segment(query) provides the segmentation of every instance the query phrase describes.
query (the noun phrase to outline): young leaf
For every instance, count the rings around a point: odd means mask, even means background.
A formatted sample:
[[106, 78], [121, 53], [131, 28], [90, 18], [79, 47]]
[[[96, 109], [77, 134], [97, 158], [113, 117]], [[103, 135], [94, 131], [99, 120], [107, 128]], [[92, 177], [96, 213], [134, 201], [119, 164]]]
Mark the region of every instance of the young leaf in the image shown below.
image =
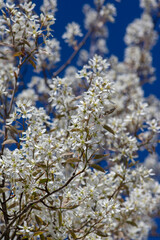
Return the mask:
[[71, 128], [71, 132], [79, 131], [81, 130], [77, 128], [73, 128], [72, 130]]
[[45, 238], [43, 234], [41, 234], [40, 237], [41, 240], [45, 240]]
[[74, 155], [73, 154], [73, 152], [67, 152], [63, 154], [62, 153], [62, 157], [66, 157]]
[[123, 176], [117, 173], [114, 175], [114, 179], [113, 177], [114, 180], [118, 177], [122, 178], [121, 179], [125, 178]]
[[23, 39], [23, 42], [30, 47], [31, 47], [31, 46], [27, 40], [25, 39]]
[[5, 187], [1, 187], [3, 188], [0, 188], [0, 193], [5, 193], [3, 192], [9, 191], [9, 188]]
[[115, 133], [112, 128], [107, 125], [102, 126], [106, 129], [105, 130], [109, 131], [110, 133], [114, 135]]
[[136, 223], [132, 221], [127, 221], [125, 222], [135, 227], [138, 227]]
[[34, 61], [30, 59], [29, 60], [29, 61], [34, 68], [36, 69], [36, 65]]
[[94, 159], [99, 159], [103, 158], [107, 156], [109, 156], [109, 154], [96, 154], [95, 156], [94, 154]]
[[109, 234], [105, 234], [98, 230], [96, 233], [98, 236], [103, 237], [107, 237], [108, 235]]
[[15, 202], [13, 203], [9, 206], [8, 205], [8, 210], [13, 208], [19, 204], [16, 202]]
[[2, 143], [2, 145], [11, 144], [17, 143], [18, 142], [13, 139], [8, 139], [6, 140]]
[[70, 158], [66, 160], [66, 163], [71, 163], [80, 162], [81, 160], [77, 158]]
[[38, 225], [41, 226], [43, 223], [43, 221], [39, 216], [35, 215], [35, 219]]
[[39, 232], [35, 232], [33, 236], [39, 236], [43, 234], [45, 232], [41, 231], [37, 231]]
[[40, 211], [43, 209], [37, 205], [33, 205], [32, 208]]
[[23, 54], [20, 50], [20, 52], [17, 52], [12, 55], [16, 57], [17, 56], [23, 56]]
[[49, 181], [50, 180], [46, 178], [44, 179], [40, 179], [39, 184], [43, 184]]
[[90, 168], [91, 167], [99, 171], [104, 172], [106, 171], [100, 166], [96, 164], [90, 164]]
[[19, 133], [17, 129], [13, 126], [11, 125], [6, 125], [8, 126], [4, 126], [12, 132], [18, 134]]
[[58, 215], [59, 223], [59, 227], [63, 226], [62, 225], [62, 215], [61, 211], [58, 211]]
[[78, 207], [80, 205], [74, 205], [72, 206], [67, 206], [65, 207], [64, 205], [64, 208], [69, 209], [74, 209]]
[[76, 235], [73, 230], [69, 230], [70, 233], [73, 239], [77, 239]]
[[114, 112], [116, 108], [115, 107], [111, 109], [110, 110], [105, 112], [105, 115], [110, 114]]

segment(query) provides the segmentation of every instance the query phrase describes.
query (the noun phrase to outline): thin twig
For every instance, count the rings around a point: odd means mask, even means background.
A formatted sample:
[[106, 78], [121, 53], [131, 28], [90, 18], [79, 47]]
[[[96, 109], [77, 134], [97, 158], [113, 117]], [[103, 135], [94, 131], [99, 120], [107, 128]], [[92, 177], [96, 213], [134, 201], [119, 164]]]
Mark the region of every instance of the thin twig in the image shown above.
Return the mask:
[[92, 32], [91, 28], [86, 34], [82, 40], [78, 45], [75, 50], [64, 64], [60, 67], [59, 68], [58, 70], [53, 73], [53, 77], [55, 77], [60, 73], [70, 64], [73, 59], [77, 54], [81, 48], [85, 43], [88, 38]]

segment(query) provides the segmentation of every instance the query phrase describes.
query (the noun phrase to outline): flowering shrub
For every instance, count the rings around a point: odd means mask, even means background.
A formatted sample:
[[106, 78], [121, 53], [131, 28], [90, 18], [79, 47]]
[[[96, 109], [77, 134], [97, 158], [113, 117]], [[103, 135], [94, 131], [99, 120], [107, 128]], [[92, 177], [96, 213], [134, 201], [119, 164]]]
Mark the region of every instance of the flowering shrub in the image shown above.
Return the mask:
[[[145, 98], [142, 85], [155, 80], [151, 51], [158, 38], [155, 18], [159, 19], [160, 9], [160, 0], [140, 0], [140, 6], [144, 9], [140, 19], [135, 19], [127, 28], [125, 38], [126, 45], [124, 61], [120, 63], [115, 55], [106, 59], [107, 48], [106, 39], [108, 35], [107, 22], [114, 22], [116, 11], [113, 0], [108, 3], [104, 0], [94, 0], [95, 9], [85, 3], [83, 10], [85, 17], [84, 24], [86, 31], [83, 35], [80, 25], [74, 22], [67, 24], [66, 31], [62, 37], [74, 51], [64, 64], [55, 70], [55, 66], [60, 60], [60, 43], [53, 35], [57, 5], [56, 0], [44, 0], [39, 14], [34, 11], [35, 5], [32, 1], [16, 0], [0, 0], [0, 31], [0, 104], [1, 126], [0, 137], [1, 141], [0, 164], [0, 239], [8, 240], [31, 239], [61, 240], [70, 239], [103, 240], [130, 239], [146, 239], [155, 226], [153, 219], [159, 211], [160, 195], [160, 184], [153, 175], [158, 173], [159, 164], [156, 148], [159, 141], [160, 123], [160, 101], [154, 96]], [[23, 81], [26, 65], [32, 65], [35, 70], [26, 86]], [[148, 150], [148, 155], [143, 164], [140, 160], [140, 152]], [[89, 37], [93, 40], [88, 50], [83, 47]], [[77, 66], [71, 66], [71, 61], [78, 54]]]

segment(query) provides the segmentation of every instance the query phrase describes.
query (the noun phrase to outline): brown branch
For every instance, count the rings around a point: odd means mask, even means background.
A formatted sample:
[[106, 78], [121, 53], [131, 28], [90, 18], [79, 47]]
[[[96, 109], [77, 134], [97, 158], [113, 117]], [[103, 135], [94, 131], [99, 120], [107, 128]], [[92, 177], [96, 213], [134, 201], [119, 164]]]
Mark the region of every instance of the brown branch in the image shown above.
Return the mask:
[[44, 67], [42, 67], [43, 74], [45, 83], [47, 87], [51, 90], [51, 87], [49, 85], [47, 79], [48, 81], [46, 71]]
[[20, 63], [22, 64], [19, 64], [18, 68], [19, 66], [19, 70], [25, 62], [31, 57], [32, 57], [32, 54], [37, 50], [39, 49], [37, 47], [33, 49], [28, 55], [28, 57], [27, 55], [25, 59], [24, 57], [24, 60]]
[[53, 73], [53, 77], [55, 77], [60, 73], [70, 64], [73, 59], [77, 54], [81, 48], [85, 43], [88, 38], [92, 32], [91, 28], [86, 34], [82, 40], [78, 45], [75, 50], [63, 65], [59, 67], [59, 69]]
[[104, 218], [103, 217], [101, 218], [94, 223], [90, 226], [88, 231], [81, 237], [77, 237], [76, 239], [78, 240], [79, 239], [85, 239], [86, 236], [95, 231], [94, 227], [101, 222]]
[[7, 113], [7, 118], [11, 112], [12, 108], [15, 95], [17, 88], [17, 83], [18, 77], [16, 73], [15, 74], [15, 79], [14, 86], [12, 94], [12, 96], [10, 104], [9, 109]]
[[14, 45], [13, 44], [9, 44], [5, 42], [0, 42], [0, 46], [6, 46], [14, 48]]

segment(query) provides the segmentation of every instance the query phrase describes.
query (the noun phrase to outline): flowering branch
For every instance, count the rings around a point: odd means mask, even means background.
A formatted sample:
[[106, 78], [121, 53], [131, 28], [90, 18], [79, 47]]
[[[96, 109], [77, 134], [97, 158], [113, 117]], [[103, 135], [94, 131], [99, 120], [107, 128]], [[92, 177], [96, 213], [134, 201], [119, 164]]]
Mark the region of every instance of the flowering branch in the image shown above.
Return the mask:
[[[15, 221], [21, 217], [30, 209], [36, 204], [40, 202], [44, 202], [42, 201], [44, 200], [48, 197], [62, 190], [67, 186], [68, 186], [71, 181], [79, 175], [83, 173], [85, 171], [86, 167], [86, 164], [85, 166], [82, 170], [77, 173], [74, 172], [71, 177], [63, 186], [51, 192], [46, 194], [46, 195], [41, 198], [30, 203], [22, 209], [20, 213], [16, 215], [12, 221], [7, 225], [6, 229], [2, 234], [0, 238], [0, 240], [3, 239], [4, 235], [5, 237], [7, 233], [10, 228], [15, 222]], [[5, 210], [4, 211], [5, 213]], [[8, 221], [7, 222], [8, 224]]]
[[[2, 1], [0, 5], [1, 12], [0, 31], [1, 38], [0, 47], [0, 127], [1, 150], [0, 164], [0, 240], [35, 239], [63, 239], [101, 240], [105, 238], [124, 239], [145, 239], [149, 234], [150, 230], [154, 228], [153, 219], [158, 213], [160, 198], [160, 185], [158, 180], [160, 167], [157, 149], [159, 142], [160, 125], [159, 116], [160, 100], [153, 96], [145, 98], [141, 83], [153, 81], [155, 76], [152, 64], [152, 49], [158, 38], [154, 22], [159, 15], [159, 8], [158, 1], [146, 1], [140, 0], [140, 5], [144, 10], [139, 19], [135, 19], [127, 28], [125, 38], [126, 46], [124, 58], [120, 63], [116, 56], [106, 57], [107, 49], [106, 42], [108, 35], [107, 22], [114, 22], [116, 11], [115, 6], [107, 1], [101, 0], [94, 0], [95, 9], [88, 4], [84, 5], [84, 26], [87, 32], [83, 39], [77, 44], [76, 38], [82, 36], [79, 24], [74, 22], [67, 24], [63, 38], [74, 50], [68, 59], [54, 73], [53, 70], [60, 60], [60, 42], [53, 37], [51, 27], [55, 22], [55, 14], [57, 7], [57, 0], [44, 1], [40, 9], [41, 13], [37, 14], [34, 10], [35, 4], [29, 1], [18, 0], [18, 5]], [[23, 89], [19, 87], [20, 75], [25, 75], [26, 71], [20, 72], [30, 62], [34, 69], [32, 76], [28, 75]], [[82, 66], [78, 73], [76, 66], [70, 66], [74, 56], [78, 56], [78, 66]], [[145, 148], [148, 152], [148, 156], [141, 161], [141, 154]], [[89, 47], [84, 45], [90, 36], [94, 38]], [[53, 72], [53, 79], [48, 79], [47, 74]]]

